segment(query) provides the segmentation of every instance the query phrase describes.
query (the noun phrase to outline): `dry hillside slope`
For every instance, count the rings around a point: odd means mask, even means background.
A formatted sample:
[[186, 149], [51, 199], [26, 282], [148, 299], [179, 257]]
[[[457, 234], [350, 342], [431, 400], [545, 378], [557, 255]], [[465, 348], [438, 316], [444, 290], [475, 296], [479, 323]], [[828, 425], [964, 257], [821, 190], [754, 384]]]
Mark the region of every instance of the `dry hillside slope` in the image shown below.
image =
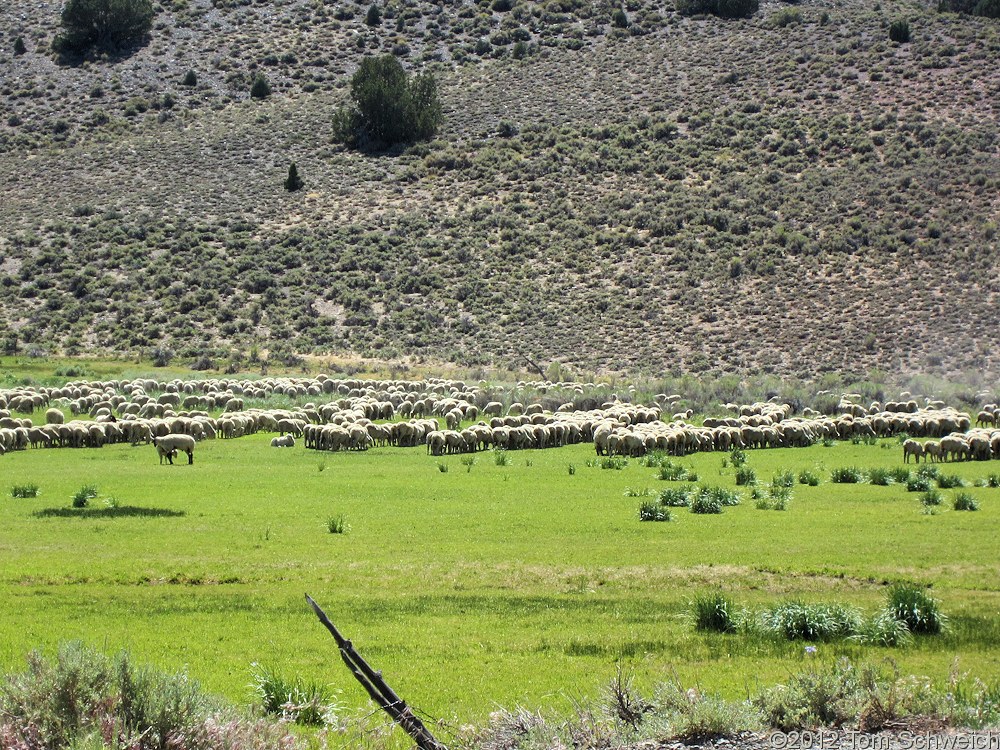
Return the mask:
[[[482, 364], [562, 363], [571, 371], [778, 373], [811, 377], [823, 372], [924, 372], [968, 378], [1000, 372], [1000, 255], [1000, 21], [935, 12], [910, 2], [765, 3], [749, 21], [683, 16], [654, 0], [628, 0], [628, 29], [612, 24], [613, 4], [575, 0], [456, 3], [389, 2], [376, 29], [364, 24], [368, 4], [314, 0], [174, 0], [159, 7], [149, 42], [127, 54], [60, 65], [48, 49], [59, 23], [57, 3], [6, 4], [0, 10], [0, 172], [0, 340], [27, 349], [144, 351], [169, 348], [181, 357], [220, 359], [255, 345], [281, 353], [330, 351]], [[331, 142], [331, 118], [363, 53], [398, 53], [410, 70], [435, 70], [445, 105], [446, 122], [435, 141], [380, 156], [349, 151]], [[275, 90], [267, 100], [249, 100], [249, 81], [264, 70]], [[887, 26], [897, 17], [910, 20], [911, 43], [890, 43]], [[307, 187], [287, 194], [281, 183], [294, 160]], [[14, 55], [11, 40], [22, 34], [28, 52]], [[187, 70], [196, 71], [197, 86], [181, 84]]]

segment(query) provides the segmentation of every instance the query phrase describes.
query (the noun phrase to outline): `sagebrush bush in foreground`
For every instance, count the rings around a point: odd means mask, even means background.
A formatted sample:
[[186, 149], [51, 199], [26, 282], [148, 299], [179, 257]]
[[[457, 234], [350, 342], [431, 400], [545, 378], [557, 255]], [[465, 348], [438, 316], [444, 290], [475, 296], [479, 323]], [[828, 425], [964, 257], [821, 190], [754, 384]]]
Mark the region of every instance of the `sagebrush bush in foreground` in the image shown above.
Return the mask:
[[239, 748], [247, 750], [280, 748], [290, 750], [298, 746], [296, 739], [277, 723], [252, 720], [224, 707], [185, 674], [168, 675], [146, 666], [136, 665], [125, 651], [112, 658], [77, 641], [63, 644], [53, 660], [36, 651], [29, 654], [25, 672], [4, 675], [0, 682], [0, 746], [27, 749], [90, 746], [128, 747], [132, 750], [216, 750], [220, 748]]

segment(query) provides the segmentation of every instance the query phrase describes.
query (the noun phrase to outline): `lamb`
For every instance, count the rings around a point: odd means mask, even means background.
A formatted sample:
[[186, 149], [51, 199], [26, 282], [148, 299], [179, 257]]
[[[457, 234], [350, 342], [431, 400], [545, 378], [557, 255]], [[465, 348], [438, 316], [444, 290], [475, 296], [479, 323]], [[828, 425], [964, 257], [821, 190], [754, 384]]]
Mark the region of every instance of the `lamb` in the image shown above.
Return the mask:
[[284, 447], [295, 447], [295, 440], [294, 436], [290, 434], [287, 434], [280, 437], [271, 438], [270, 446], [279, 448]]
[[173, 465], [173, 458], [177, 455], [178, 451], [182, 451], [188, 454], [188, 465], [193, 464], [193, 453], [195, 445], [195, 439], [191, 436], [183, 434], [172, 433], [165, 436], [154, 438], [152, 441], [157, 450], [162, 465], [163, 459], [167, 457], [169, 463]]

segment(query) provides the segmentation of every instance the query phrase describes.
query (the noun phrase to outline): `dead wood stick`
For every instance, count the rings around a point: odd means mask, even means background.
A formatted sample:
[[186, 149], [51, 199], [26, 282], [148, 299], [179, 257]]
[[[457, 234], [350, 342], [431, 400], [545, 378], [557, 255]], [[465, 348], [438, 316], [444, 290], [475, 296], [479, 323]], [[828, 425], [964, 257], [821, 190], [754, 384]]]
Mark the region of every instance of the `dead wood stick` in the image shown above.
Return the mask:
[[411, 737], [422, 750], [446, 750], [445, 746], [436, 739], [409, 707], [384, 680], [380, 671], [374, 670], [357, 652], [350, 641], [343, 636], [315, 601], [306, 593], [306, 599], [320, 621], [332, 635], [338, 646], [341, 657], [347, 667], [373, 700]]

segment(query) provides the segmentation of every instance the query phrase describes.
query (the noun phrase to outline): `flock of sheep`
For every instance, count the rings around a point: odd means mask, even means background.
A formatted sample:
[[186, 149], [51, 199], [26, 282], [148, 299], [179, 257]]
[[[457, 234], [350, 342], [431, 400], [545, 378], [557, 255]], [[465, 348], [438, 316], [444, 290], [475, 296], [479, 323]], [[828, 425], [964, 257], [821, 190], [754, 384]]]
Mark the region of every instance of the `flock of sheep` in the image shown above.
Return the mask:
[[[262, 432], [278, 433], [271, 447], [294, 447], [300, 439], [306, 448], [325, 451], [364, 450], [374, 446], [422, 447], [435, 456], [495, 449], [544, 449], [592, 441], [597, 455], [638, 457], [655, 450], [679, 456], [694, 452], [808, 446], [820, 440], [909, 436], [903, 446], [904, 460], [955, 460], [1000, 458], [1000, 406], [987, 403], [977, 415], [975, 428], [970, 415], [927, 399], [922, 407], [914, 400], [861, 405], [848, 393], [830, 416], [807, 408], [797, 415], [789, 404], [772, 401], [747, 405], [725, 404], [727, 416], [705, 418], [701, 425], [690, 424], [691, 411], [672, 411], [680, 397], [659, 394], [647, 405], [629, 403], [630, 394], [598, 402], [588, 391], [589, 383], [522, 383], [517, 386], [536, 395], [537, 403], [503, 402], [487, 386], [442, 379], [384, 381], [334, 378], [321, 374], [315, 378], [213, 379], [192, 381], [143, 379], [69, 383], [61, 387], [0, 390], [0, 453], [29, 448], [96, 448], [108, 443], [154, 444], [161, 462], [171, 463], [182, 451], [193, 464], [196, 442], [213, 439], [231, 439]], [[266, 401], [283, 397], [287, 408], [265, 407]], [[45, 424], [35, 424], [31, 415], [42, 411]]]

